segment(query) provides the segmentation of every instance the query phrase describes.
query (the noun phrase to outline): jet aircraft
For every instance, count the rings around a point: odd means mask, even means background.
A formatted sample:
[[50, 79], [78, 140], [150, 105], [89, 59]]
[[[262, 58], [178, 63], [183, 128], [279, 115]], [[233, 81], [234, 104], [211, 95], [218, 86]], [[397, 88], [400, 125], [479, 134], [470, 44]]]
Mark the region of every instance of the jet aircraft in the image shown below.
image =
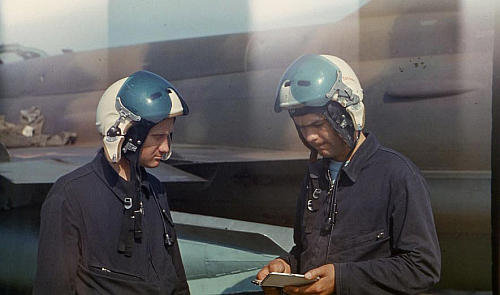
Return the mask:
[[[90, 159], [98, 148], [101, 139], [94, 127], [95, 108], [105, 88], [113, 82], [138, 70], [152, 71], [170, 80], [183, 95], [192, 110], [189, 117], [176, 123], [174, 135], [174, 157], [154, 172], [165, 184], [171, 198], [171, 208], [202, 220], [209, 217], [285, 227], [293, 227], [295, 202], [305, 170], [308, 153], [298, 140], [295, 128], [286, 114], [275, 114], [273, 108], [276, 88], [282, 73], [291, 62], [303, 54], [316, 53], [336, 55], [350, 62], [361, 81], [367, 111], [366, 130], [375, 134], [382, 143], [406, 155], [420, 167], [428, 181], [443, 258], [442, 280], [437, 287], [447, 289], [486, 290], [491, 289], [490, 210], [490, 148], [493, 46], [494, 1], [452, 0], [433, 1], [429, 0], [405, 1], [374, 0], [361, 2], [356, 9], [345, 13], [330, 23], [154, 42], [27, 59], [21, 62], [0, 64], [0, 110], [7, 120], [15, 121], [21, 109], [37, 106], [46, 114], [45, 132], [54, 133], [69, 129], [79, 134], [74, 146], [12, 149], [8, 151], [11, 161], [0, 164], [5, 196], [14, 204], [24, 197], [16, 193], [21, 187], [28, 202], [41, 202], [50, 186], [58, 177]], [[277, 254], [252, 248], [247, 253]], [[238, 249], [242, 248], [225, 240], [224, 245]], [[271, 233], [281, 232], [281, 228], [268, 227]], [[274, 243], [287, 249], [289, 242]], [[349, 1], [339, 1], [339, 11]]]

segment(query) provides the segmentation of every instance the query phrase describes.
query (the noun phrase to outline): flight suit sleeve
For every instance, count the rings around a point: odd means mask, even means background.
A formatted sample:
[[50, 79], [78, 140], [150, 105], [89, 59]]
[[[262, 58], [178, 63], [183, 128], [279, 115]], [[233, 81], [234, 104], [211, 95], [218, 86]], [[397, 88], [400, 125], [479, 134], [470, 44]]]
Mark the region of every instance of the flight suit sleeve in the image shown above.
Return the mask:
[[177, 239], [176, 237], [175, 244], [171, 247], [173, 247], [172, 252], [172, 260], [175, 267], [176, 272], [178, 279], [177, 285], [176, 287], [175, 294], [181, 295], [186, 294], [190, 294], [189, 286], [188, 285], [186, 276], [185, 271], [181, 257]]
[[302, 184], [301, 191], [299, 197], [297, 201], [296, 213], [294, 225], [294, 245], [289, 253], [285, 255], [278, 257], [286, 261], [290, 265], [292, 273], [299, 273], [300, 269], [300, 258], [304, 248], [302, 236], [303, 232], [302, 224], [306, 201], [307, 195], [307, 175]]
[[158, 183], [154, 188], [155, 192], [158, 192], [163, 208], [165, 208], [165, 212], [168, 220], [171, 226], [170, 230], [172, 230], [174, 234], [175, 238], [174, 244], [170, 247], [169, 253], [171, 256], [177, 276], [177, 284], [175, 289], [174, 294], [181, 295], [190, 294], [189, 286], [188, 285], [184, 267], [178, 242], [177, 234], [175, 230], [175, 225], [172, 219], [169, 207], [167, 200], [167, 195], [162, 185]]
[[427, 184], [421, 175], [417, 173], [410, 173], [402, 178], [391, 190], [391, 205], [389, 209], [390, 231], [393, 242], [391, 257], [357, 262], [335, 263], [336, 294], [416, 294], [427, 290], [439, 281], [440, 276], [441, 260], [440, 251], [434, 223]]
[[80, 258], [79, 239], [80, 235], [78, 229], [74, 211], [67, 198], [59, 194], [49, 194], [42, 207], [41, 214], [41, 224], [39, 238], [37, 266], [36, 276], [32, 294], [75, 294], [75, 289], [76, 271]]

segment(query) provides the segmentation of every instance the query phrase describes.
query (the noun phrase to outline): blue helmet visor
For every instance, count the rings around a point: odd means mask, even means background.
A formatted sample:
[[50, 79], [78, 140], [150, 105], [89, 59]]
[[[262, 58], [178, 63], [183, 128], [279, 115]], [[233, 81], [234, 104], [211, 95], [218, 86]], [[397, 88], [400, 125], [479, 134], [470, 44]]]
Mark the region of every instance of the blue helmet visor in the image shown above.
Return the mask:
[[340, 69], [334, 64], [323, 57], [318, 55], [304, 55], [297, 60], [287, 69], [283, 75], [279, 86], [275, 109], [278, 112], [284, 109], [298, 108], [306, 106], [325, 106], [332, 98], [327, 96], [331, 91], [335, 83], [331, 82], [339, 80]]
[[[180, 95], [168, 81], [153, 73], [145, 71], [138, 71], [131, 75], [124, 83], [117, 94], [118, 100], [125, 108], [125, 115], [133, 116], [137, 116], [140, 120], [144, 119], [156, 124], [167, 118], [174, 117], [181, 115], [187, 115], [189, 111], [187, 105]], [[131, 114], [126, 114], [128, 110]]]

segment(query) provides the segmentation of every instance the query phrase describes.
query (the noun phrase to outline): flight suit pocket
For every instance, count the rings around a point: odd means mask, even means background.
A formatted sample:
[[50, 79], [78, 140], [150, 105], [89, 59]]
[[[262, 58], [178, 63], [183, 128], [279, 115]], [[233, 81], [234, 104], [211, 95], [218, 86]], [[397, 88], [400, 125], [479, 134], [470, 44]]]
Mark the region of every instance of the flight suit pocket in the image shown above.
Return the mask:
[[379, 229], [371, 232], [358, 235], [341, 242], [334, 245], [330, 251], [329, 256], [334, 256], [336, 261], [340, 262], [351, 261], [361, 261], [378, 257], [383, 257], [390, 253], [390, 244], [389, 246], [390, 237], [385, 229]]
[[126, 272], [114, 270], [105, 267], [95, 266], [90, 266], [91, 273], [92, 272], [97, 273], [104, 276], [108, 276], [113, 278], [127, 280], [141, 281], [143, 282], [146, 280], [141, 277], [137, 275], [128, 273]]
[[76, 294], [114, 294], [133, 295], [137, 294], [152, 295], [166, 294], [157, 285], [146, 282], [145, 279], [137, 275], [116, 270], [111, 270], [107, 268], [98, 266], [91, 266], [87, 269], [80, 264], [77, 269], [75, 287]]

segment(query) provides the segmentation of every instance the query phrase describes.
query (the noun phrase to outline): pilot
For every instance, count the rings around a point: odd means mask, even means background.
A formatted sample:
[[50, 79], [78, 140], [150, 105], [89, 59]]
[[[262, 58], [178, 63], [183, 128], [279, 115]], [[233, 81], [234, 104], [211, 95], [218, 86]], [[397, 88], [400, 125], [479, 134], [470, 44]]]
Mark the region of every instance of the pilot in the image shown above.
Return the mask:
[[[303, 144], [311, 151], [307, 173], [298, 199], [294, 232], [295, 245], [288, 254], [271, 261], [257, 273], [257, 279], [262, 280], [269, 272], [300, 273], [309, 279], [320, 278], [316, 282], [303, 286], [288, 286], [281, 290], [288, 294], [415, 294], [428, 290], [439, 280], [441, 260], [427, 185], [419, 170], [409, 159], [397, 152], [381, 145], [372, 133], [363, 132], [365, 117], [365, 108], [363, 102], [363, 92], [358, 79], [349, 65], [338, 57], [326, 55], [304, 55], [292, 63], [282, 76], [278, 89], [275, 111], [287, 110], [293, 121]], [[277, 288], [265, 288], [266, 294], [279, 294]]]
[[52, 187], [42, 207], [37, 271], [33, 294], [190, 294], [164, 187], [157, 178], [144, 169], [156, 167], [171, 154], [172, 131], [176, 117], [188, 114], [188, 107], [178, 92], [168, 81], [157, 75], [146, 71], [139, 71], [112, 84], [104, 93], [97, 108], [96, 121], [97, 129], [103, 136], [103, 147], [91, 162], [60, 178]]

